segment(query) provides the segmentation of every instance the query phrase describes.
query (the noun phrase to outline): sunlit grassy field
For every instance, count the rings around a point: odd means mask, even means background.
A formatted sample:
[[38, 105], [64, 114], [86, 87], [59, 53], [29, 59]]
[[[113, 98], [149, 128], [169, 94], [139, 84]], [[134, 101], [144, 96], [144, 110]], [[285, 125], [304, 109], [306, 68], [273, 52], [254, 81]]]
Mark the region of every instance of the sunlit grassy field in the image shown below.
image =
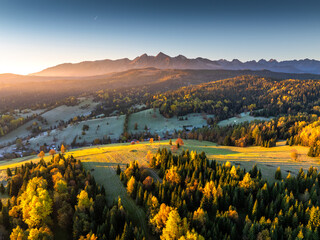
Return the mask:
[[[239, 165], [247, 170], [251, 169], [253, 165], [257, 164], [257, 166], [262, 172], [263, 177], [273, 182], [276, 168], [280, 166], [282, 171], [282, 175], [286, 176], [289, 171], [295, 176], [301, 168], [308, 170], [310, 166], [316, 167], [320, 167], [319, 158], [312, 158], [307, 156], [308, 147], [298, 146], [292, 146], [292, 147], [285, 145], [285, 141], [277, 142], [277, 147], [270, 148], [256, 147], [245, 147], [245, 148], [225, 146], [218, 146], [212, 143], [207, 142], [189, 141], [185, 141], [186, 145], [183, 147], [186, 148], [193, 149], [199, 152], [204, 151], [210, 159], [214, 159], [223, 162], [229, 161], [235, 165]], [[297, 151], [298, 155], [297, 161], [291, 160], [291, 152], [295, 150]], [[193, 145], [189, 147], [188, 145]]]
[[[97, 182], [104, 185], [110, 204], [120, 196], [125, 207], [133, 218], [132, 220], [139, 223], [146, 230], [145, 215], [142, 209], [138, 207], [132, 199], [127, 196], [126, 191], [115, 171], [118, 163], [123, 170], [129, 162], [136, 160], [142, 165], [148, 166], [146, 155], [148, 151], [155, 153], [159, 147], [164, 147], [171, 148], [168, 141], [163, 141], [151, 143], [145, 142], [133, 145], [129, 143], [97, 146], [71, 150], [65, 155], [72, 155], [77, 159], [81, 160], [86, 168], [91, 171]], [[277, 167], [280, 166], [284, 177], [290, 171], [293, 175], [297, 174], [301, 166], [305, 171], [311, 166], [319, 167], [319, 158], [311, 158], [307, 156], [308, 148], [299, 146], [290, 147], [285, 145], [285, 142], [278, 142], [276, 147], [271, 148], [253, 147], [240, 148], [236, 147], [218, 146], [213, 143], [204, 141], [200, 142], [195, 140], [185, 140], [183, 145], [177, 152], [188, 149], [197, 151], [199, 153], [203, 151], [206, 153], [209, 159], [215, 160], [223, 162], [229, 161], [235, 165], [239, 165], [249, 171], [255, 163], [259, 167], [257, 168], [261, 169], [263, 177], [274, 182], [274, 174]], [[36, 162], [40, 160], [38, 157], [28, 157], [0, 162], [0, 169], [4, 170], [9, 167], [14, 168], [21, 165], [23, 163], [31, 161]], [[290, 154], [294, 148], [298, 153], [298, 161], [292, 161]], [[44, 160], [50, 160], [52, 156], [45, 156]]]
[[[284, 175], [288, 170], [293, 174], [297, 174], [301, 167], [306, 171], [310, 166], [319, 167], [319, 158], [311, 158], [307, 156], [308, 148], [300, 146], [287, 146], [284, 141], [277, 142], [277, 147], [270, 148], [256, 147], [248, 147], [244, 148], [225, 146], [219, 146], [214, 143], [204, 141], [200, 142], [195, 140], [184, 140], [184, 145], [178, 151], [189, 149], [199, 152], [205, 151], [209, 159], [215, 160], [223, 162], [227, 161], [240, 166], [248, 170], [250, 170], [255, 163], [262, 171], [263, 177], [272, 180], [276, 168], [280, 166]], [[166, 147], [171, 148], [167, 141], [157, 141], [152, 144], [145, 142], [133, 145], [129, 143], [97, 146], [75, 149], [66, 153], [66, 155], [72, 155], [76, 158], [81, 160], [86, 166], [93, 168], [101, 168], [101, 163], [103, 163], [103, 168], [110, 170], [115, 169], [118, 163], [123, 168], [131, 161], [136, 160], [143, 165], [147, 165], [145, 157], [148, 151], [156, 152], [158, 148]], [[39, 161], [39, 157], [26, 157], [0, 162], [0, 169], [13, 168], [31, 160], [35, 162]], [[292, 160], [290, 155], [293, 150], [296, 150], [298, 154], [298, 161]], [[49, 160], [52, 156], [46, 156], [44, 160]]]

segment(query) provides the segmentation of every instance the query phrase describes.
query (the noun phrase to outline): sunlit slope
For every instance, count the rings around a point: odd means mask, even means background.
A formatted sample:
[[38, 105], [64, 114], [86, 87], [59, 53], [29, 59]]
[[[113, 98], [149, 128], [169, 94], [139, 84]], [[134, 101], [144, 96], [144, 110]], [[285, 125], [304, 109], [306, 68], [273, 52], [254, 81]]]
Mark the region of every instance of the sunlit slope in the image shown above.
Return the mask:
[[[284, 174], [289, 171], [296, 175], [301, 167], [306, 171], [310, 166], [319, 167], [319, 158], [311, 158], [307, 156], [308, 148], [300, 146], [288, 146], [283, 142], [278, 142], [276, 147], [271, 148], [255, 147], [257, 146], [244, 148], [225, 146], [218, 146], [213, 143], [204, 141], [200, 142], [195, 140], [184, 140], [185, 145], [178, 150], [179, 152], [186, 149], [193, 150], [200, 152], [204, 151], [210, 159], [214, 159], [222, 162], [229, 161], [248, 170], [255, 164], [262, 170], [263, 177], [272, 180], [277, 167], [280, 166]], [[91, 169], [100, 169], [98, 168], [115, 169], [118, 163], [123, 169], [131, 161], [136, 160], [143, 165], [148, 165], [145, 157], [148, 151], [155, 153], [159, 147], [164, 147], [171, 148], [167, 141], [161, 141], [152, 143], [146, 142], [133, 145], [129, 143], [105, 145], [99, 146], [89, 147], [68, 151], [66, 155], [72, 155], [76, 158], [81, 160], [87, 166]], [[9, 167], [13, 168], [27, 161], [39, 161], [39, 157], [27, 157], [6, 161], [0, 162], [0, 169], [5, 169]], [[291, 160], [291, 151], [295, 149], [298, 153], [298, 161]], [[52, 156], [45, 156], [45, 160], [49, 160]]]

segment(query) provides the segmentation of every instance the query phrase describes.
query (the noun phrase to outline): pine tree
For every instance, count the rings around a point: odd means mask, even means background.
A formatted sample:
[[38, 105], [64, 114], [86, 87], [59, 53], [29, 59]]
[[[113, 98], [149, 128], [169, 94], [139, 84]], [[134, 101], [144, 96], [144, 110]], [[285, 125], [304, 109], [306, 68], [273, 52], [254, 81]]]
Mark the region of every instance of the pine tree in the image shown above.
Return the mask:
[[12, 173], [10, 168], [7, 168], [7, 176], [10, 177], [12, 176]]
[[111, 225], [109, 233], [109, 238], [110, 240], [114, 240], [116, 237], [116, 233], [114, 228], [112, 224]]
[[130, 223], [129, 227], [127, 223], [125, 223], [124, 229], [120, 240], [131, 240], [133, 236], [132, 227], [131, 223]]
[[66, 148], [62, 143], [60, 150], [63, 155], [66, 151]]
[[258, 210], [259, 212], [258, 205], [258, 201], [256, 200], [253, 207], [252, 213], [252, 217], [256, 220], [258, 219]]
[[281, 170], [280, 167], [278, 167], [275, 173], [275, 179], [277, 180], [281, 180], [282, 178]]
[[136, 181], [133, 175], [128, 182], [127, 185], [127, 191], [129, 195], [133, 198], [135, 198], [137, 185]]
[[119, 174], [120, 176], [121, 170], [121, 169], [118, 163], [117, 168], [116, 172], [118, 176]]

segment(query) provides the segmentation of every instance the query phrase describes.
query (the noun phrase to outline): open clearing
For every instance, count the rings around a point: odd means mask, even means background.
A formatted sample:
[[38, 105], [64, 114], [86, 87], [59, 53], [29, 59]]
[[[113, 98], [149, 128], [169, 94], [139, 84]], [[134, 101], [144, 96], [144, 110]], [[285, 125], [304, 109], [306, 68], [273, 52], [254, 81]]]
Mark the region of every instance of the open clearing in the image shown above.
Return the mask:
[[54, 126], [58, 124], [60, 120], [64, 121], [68, 121], [68, 120], [77, 116], [87, 116], [91, 114], [91, 112], [98, 104], [97, 102], [93, 102], [93, 98], [81, 98], [81, 100], [79, 104], [74, 106], [69, 106], [63, 105], [46, 112], [40, 116], [44, 117], [47, 121], [48, 123], [47, 127]]
[[264, 121], [268, 121], [272, 119], [274, 117], [265, 118], [267, 117], [258, 117], [250, 116], [250, 113], [248, 112], [242, 112], [238, 117], [234, 117], [224, 120], [221, 121], [217, 124], [222, 127], [224, 127], [225, 126], [238, 124], [246, 122], [251, 122], [257, 120]]
[[[39, 147], [45, 143], [48, 145], [56, 144], [54, 145], [61, 145], [61, 143], [69, 144], [69, 146], [75, 137], [77, 143], [84, 143], [82, 142], [92, 143], [96, 138], [100, 139], [109, 137], [116, 140], [118, 139], [122, 133], [125, 118], [124, 114], [120, 116], [108, 117], [99, 119], [95, 119], [79, 122], [73, 125], [69, 125], [65, 128], [61, 129], [55, 129], [51, 131], [49, 135], [45, 132], [29, 140], [30, 146], [28, 146], [32, 149], [39, 149]], [[89, 126], [89, 130], [85, 131], [85, 135], [82, 135], [84, 125]]]
[[[214, 143], [204, 141], [190, 140], [184, 140], [185, 145], [178, 150], [179, 152], [186, 149], [195, 150], [199, 153], [203, 151], [206, 153], [209, 159], [215, 160], [223, 162], [229, 161], [236, 165], [239, 165], [249, 171], [255, 163], [261, 169], [263, 177], [272, 180], [277, 167], [280, 166], [285, 177], [289, 170], [293, 174], [297, 174], [300, 168], [307, 170], [310, 166], [319, 167], [320, 165], [319, 158], [312, 158], [307, 156], [308, 147], [298, 146], [289, 146], [285, 145], [285, 141], [277, 142], [277, 147], [269, 148], [265, 148], [256, 146], [243, 148], [226, 146], [219, 146]], [[126, 164], [133, 160], [137, 160], [143, 165], [147, 164], [145, 157], [148, 151], [155, 153], [159, 147], [164, 147], [171, 148], [167, 141], [156, 142], [152, 144], [145, 142], [133, 145], [129, 143], [104, 145], [98, 146], [81, 148], [68, 151], [66, 155], [72, 155], [76, 158], [82, 160], [84, 163], [89, 162], [96, 162], [98, 158], [100, 163], [103, 160], [108, 168], [113, 169], [119, 164], [124, 168]], [[31, 156], [29, 157], [21, 158], [10, 160], [0, 162], [0, 170], [9, 167], [13, 168], [25, 162], [31, 161], [38, 161], [39, 157]], [[298, 161], [293, 161], [290, 156], [292, 150], [296, 150], [298, 154]], [[50, 156], [46, 156], [45, 159], [49, 160]]]
[[67, 121], [72, 118], [76, 116], [82, 116], [89, 115], [93, 109], [97, 106], [98, 103], [92, 101], [94, 100], [90, 98], [85, 99], [81, 97], [79, 105], [73, 106], [69, 106], [63, 105], [48, 111], [40, 115], [47, 120], [48, 124], [45, 125], [35, 119], [24, 124], [18, 128], [9, 133], [2, 137], [0, 137], [0, 144], [5, 144], [9, 142], [14, 142], [18, 138], [24, 138], [28, 137], [31, 133], [27, 128], [31, 126], [35, 122], [44, 129], [49, 129], [54, 126], [58, 125], [60, 120]]
[[25, 118], [30, 117], [34, 114], [38, 115], [44, 112], [46, 110], [44, 109], [40, 109], [34, 110], [28, 109], [24, 109], [20, 111], [18, 109], [16, 110], [15, 111], [15, 116], [16, 118], [21, 117]]
[[[160, 114], [159, 109], [148, 109], [146, 110], [131, 114], [129, 117], [128, 128], [128, 132], [132, 133], [136, 133], [145, 131], [145, 126], [147, 126], [149, 130], [152, 134], [156, 133], [163, 137], [166, 132], [171, 133], [175, 130], [181, 130], [185, 127], [190, 129], [195, 127], [199, 128], [207, 125], [207, 121], [206, 118], [214, 117], [214, 115], [201, 114], [197, 113], [189, 114], [183, 116], [183, 119], [187, 118], [187, 120], [179, 120], [178, 117], [166, 118]], [[138, 124], [138, 128], [136, 131], [134, 128], [136, 122]]]

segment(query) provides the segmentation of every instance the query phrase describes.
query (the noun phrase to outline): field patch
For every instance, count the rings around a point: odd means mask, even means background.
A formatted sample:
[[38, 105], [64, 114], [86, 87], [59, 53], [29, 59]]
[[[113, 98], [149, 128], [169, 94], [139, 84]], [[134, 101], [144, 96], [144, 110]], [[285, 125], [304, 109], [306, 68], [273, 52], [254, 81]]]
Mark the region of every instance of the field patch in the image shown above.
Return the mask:
[[[277, 166], [281, 168], [283, 177], [287, 176], [290, 171], [292, 175], [297, 175], [301, 167], [306, 171], [312, 166], [318, 168], [320, 167], [319, 158], [312, 158], [307, 155], [309, 148], [301, 146], [291, 146], [285, 145], [285, 141], [277, 142], [277, 147], [267, 148], [257, 146], [245, 147], [246, 148], [237, 147], [223, 146], [211, 145], [207, 142], [202, 142], [202, 144], [192, 147], [190, 146], [189, 149], [194, 149], [199, 152], [204, 151], [210, 159], [213, 159], [222, 162], [228, 161], [249, 171], [255, 163], [259, 169], [261, 169], [263, 178], [274, 181], [274, 176]], [[290, 155], [293, 150], [297, 150], [298, 156], [297, 161], [292, 160]], [[194, 145], [191, 140], [184, 142], [188, 143], [182, 148], [188, 148], [189, 145]], [[230, 153], [224, 152], [222, 151], [230, 151]]]
[[[149, 109], [131, 114], [129, 118], [128, 127], [128, 133], [137, 133], [145, 131], [145, 126], [147, 126], [149, 132], [153, 134], [156, 133], [161, 136], [164, 136], [167, 131], [170, 134], [174, 132], [174, 130], [191, 129], [195, 127], [200, 128], [207, 125], [207, 118], [214, 117], [214, 115], [200, 114], [198, 113], [188, 114], [180, 118], [184, 119], [179, 121], [179, 117], [166, 118], [160, 114], [159, 109]], [[135, 124], [138, 123], [138, 129], [135, 129]]]
[[[320, 168], [319, 158], [312, 158], [307, 156], [308, 147], [298, 146], [289, 146], [285, 145], [285, 141], [277, 142], [277, 147], [270, 148], [266, 148], [255, 146], [242, 148], [240, 147], [220, 146], [214, 143], [204, 141], [190, 140], [184, 140], [185, 145], [175, 152], [177, 153], [187, 149], [197, 151], [198, 153], [205, 152], [209, 159], [224, 162], [228, 161], [237, 166], [244, 168], [248, 171], [256, 164], [259, 169], [261, 169], [263, 177], [274, 182], [274, 175], [277, 167], [281, 167], [283, 178], [290, 172], [295, 176], [302, 167], [306, 172], [311, 166]], [[72, 155], [84, 163], [88, 170], [95, 169], [93, 172], [98, 178], [103, 178], [107, 176], [111, 177], [118, 163], [123, 170], [129, 162], [134, 160], [138, 161], [141, 165], [147, 166], [146, 154], [150, 151], [155, 154], [157, 149], [165, 147], [171, 149], [168, 139], [163, 141], [152, 143], [147, 142], [143, 142], [133, 145], [129, 143], [104, 145], [92, 147], [87, 147], [71, 150], [65, 154]], [[23, 163], [31, 161], [39, 161], [39, 158], [35, 156], [31, 157], [21, 158], [0, 162], [0, 169], [13, 168]], [[109, 195], [110, 201], [116, 197], [121, 192], [116, 192], [112, 185], [112, 180], [100, 182], [102, 183], [107, 182], [107, 185], [111, 185], [105, 190], [110, 189]], [[298, 154], [298, 161], [292, 160], [290, 155], [293, 150], [296, 150]], [[45, 160], [51, 159], [51, 156], [46, 156]], [[115, 180], [119, 176], [113, 176]]]
[[50, 129], [50, 128], [58, 125], [60, 120], [66, 121], [77, 116], [81, 116], [89, 115], [93, 109], [97, 106], [98, 103], [94, 102], [92, 98], [83, 98], [78, 105], [74, 106], [69, 106], [63, 105], [55, 108], [44, 113], [39, 115], [47, 120], [48, 124], [44, 124], [39, 121], [35, 119], [24, 124], [18, 128], [12, 131], [4, 136], [0, 137], [0, 143], [5, 144], [9, 142], [14, 142], [18, 138], [24, 138], [28, 137], [31, 133], [28, 129], [35, 121], [43, 129]]
[[[61, 145], [61, 143], [65, 143], [70, 145], [75, 138], [77, 143], [85, 143], [83, 142], [92, 143], [96, 139], [109, 138], [117, 140], [120, 136], [122, 134], [124, 121], [125, 118], [123, 114], [121, 116], [117, 116], [97, 119], [93, 119], [76, 123], [71, 125], [69, 125], [65, 128], [52, 130], [49, 134], [45, 132], [29, 140], [30, 146], [33, 149], [38, 149], [44, 142], [48, 145]], [[89, 127], [89, 129], [85, 131], [82, 130], [85, 125]]]
[[239, 115], [240, 116], [230, 118], [225, 120], [220, 121], [218, 124], [218, 125], [222, 127], [230, 125], [234, 125], [246, 122], [251, 122], [257, 120], [264, 121], [268, 121], [274, 118], [272, 117], [267, 118], [265, 117], [258, 117], [250, 116], [250, 114], [249, 112], [245, 113], [244, 112]]

